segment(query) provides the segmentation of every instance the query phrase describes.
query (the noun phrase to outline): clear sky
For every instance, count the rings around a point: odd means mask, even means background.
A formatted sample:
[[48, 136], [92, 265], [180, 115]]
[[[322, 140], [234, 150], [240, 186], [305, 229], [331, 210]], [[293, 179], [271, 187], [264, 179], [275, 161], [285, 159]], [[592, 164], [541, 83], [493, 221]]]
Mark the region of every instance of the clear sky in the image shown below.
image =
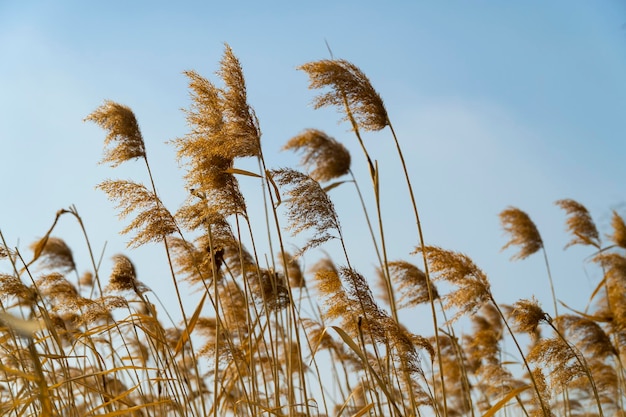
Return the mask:
[[[96, 253], [104, 251], [103, 273], [111, 266], [110, 256], [122, 252], [134, 259], [141, 280], [162, 295], [171, 290], [161, 245], [150, 245], [131, 252], [124, 247], [127, 239], [116, 234], [126, 224], [117, 220], [113, 204], [93, 186], [108, 178], [146, 179], [143, 165], [130, 162], [115, 170], [100, 164], [104, 131], [81, 120], [108, 98], [132, 107], [140, 123], [159, 192], [174, 212], [186, 195], [171, 140], [188, 132], [182, 110], [190, 104], [184, 70], [192, 69], [213, 80], [226, 41], [243, 64], [250, 101], [260, 119], [265, 157], [271, 167], [294, 166], [299, 157], [278, 150], [285, 142], [305, 128], [320, 128], [347, 145], [352, 152], [354, 169], [370, 199], [369, 181], [356, 140], [334, 110], [312, 110], [307, 76], [295, 67], [307, 62], [329, 57], [326, 41], [336, 56], [353, 62], [366, 73], [384, 100], [407, 157], [427, 242], [469, 254], [490, 278], [496, 298], [506, 303], [536, 294], [547, 311], [551, 305], [543, 260], [539, 254], [521, 262], [509, 263], [512, 252], [499, 252], [505, 241], [497, 214], [511, 204], [524, 210], [535, 220], [547, 246], [558, 298], [581, 309], [599, 278], [597, 270], [582, 261], [592, 252], [586, 248], [562, 249], [570, 237], [564, 233], [565, 214], [552, 203], [559, 198], [574, 198], [588, 207], [602, 232], [608, 232], [612, 208], [626, 216], [626, 4], [621, 1], [388, 1], [258, 1], [212, 2], [119, 1], [97, 2], [0, 1], [0, 229], [10, 245], [24, 250], [48, 229], [57, 210], [75, 203], [84, 220]], [[417, 244], [409, 205], [390, 134], [386, 131], [365, 134], [365, 141], [381, 167], [383, 210], [387, 217], [391, 259], [406, 259]], [[375, 261], [352, 189], [332, 191], [358, 269], [370, 276]], [[90, 267], [77, 224], [65, 217], [55, 232], [73, 247], [80, 272]], [[248, 197], [251, 212], [263, 203]]]

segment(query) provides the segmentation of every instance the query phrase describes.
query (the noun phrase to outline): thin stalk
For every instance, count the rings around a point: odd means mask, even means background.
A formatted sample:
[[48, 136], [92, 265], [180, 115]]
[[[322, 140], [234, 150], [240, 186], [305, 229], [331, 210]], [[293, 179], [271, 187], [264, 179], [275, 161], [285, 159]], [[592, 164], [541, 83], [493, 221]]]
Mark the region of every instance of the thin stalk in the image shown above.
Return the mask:
[[349, 171], [350, 175], [355, 186], [359, 199], [361, 205], [366, 219], [367, 226], [371, 236], [378, 261], [382, 271], [384, 267], [384, 263], [383, 263], [378, 245], [373, 229], [369, 215], [365, 204], [364, 199], [357, 181], [355, 176], [351, 169]]
[[555, 314], [555, 317], [559, 316], [558, 315], [557, 301], [555, 292], [555, 288], [554, 286], [548, 259], [547, 253], [544, 245], [542, 245], [543, 254], [548, 276], [551, 292]]
[[374, 191], [379, 230], [381, 241], [381, 246], [383, 258], [383, 275], [385, 279], [385, 283], [389, 297], [390, 307], [392, 316], [395, 321], [399, 323], [394, 291], [391, 284], [385, 237], [380, 203], [380, 196], [379, 179], [377, 167], [372, 161], [362, 139], [358, 125], [351, 110], [346, 96], [342, 93], [343, 97], [345, 110], [354, 132], [363, 151], [366, 157]]
[[421, 223], [413, 190], [404, 156], [391, 121], [387, 117], [387, 123], [391, 131], [401, 163], [409, 193], [418, 232], [424, 268], [424, 272], [426, 279], [427, 287], [431, 309], [438, 360], [438, 364], [440, 369], [440, 380], [442, 387], [442, 397], [444, 409], [444, 416], [448, 416], [444, 373], [443, 370], [443, 364], [441, 348], [439, 339], [437, 317], [435, 306], [432, 286], [430, 280], [429, 270], [425, 248], [425, 243]]
[[[280, 223], [272, 191], [272, 186], [267, 176], [268, 170], [262, 153], [260, 153], [259, 158], [262, 168], [262, 172], [266, 173], [265, 178], [265, 184], [272, 209], [274, 224], [276, 228], [280, 252], [282, 259], [283, 265], [288, 265], [288, 261], [284, 244], [282, 237]], [[288, 342], [291, 346], [291, 338], [295, 336], [296, 342], [298, 346], [302, 346], [300, 338], [298, 323], [298, 313], [295, 307], [295, 300], [290, 283], [287, 267], [285, 273], [286, 286], [289, 299], [290, 316], [292, 319], [289, 324]], [[302, 357], [299, 361], [300, 368], [298, 372], [302, 386], [302, 391], [304, 399], [306, 405], [305, 410], [307, 417], [311, 417], [310, 411], [308, 405], [308, 392], [306, 379], [304, 376], [304, 370], [302, 367]], [[288, 391], [290, 397], [293, 390], [292, 377], [288, 377]], [[291, 371], [291, 355], [288, 356], [288, 371]], [[293, 416], [293, 408], [289, 406], [289, 414]], [[293, 325], [293, 331], [290, 329]]]

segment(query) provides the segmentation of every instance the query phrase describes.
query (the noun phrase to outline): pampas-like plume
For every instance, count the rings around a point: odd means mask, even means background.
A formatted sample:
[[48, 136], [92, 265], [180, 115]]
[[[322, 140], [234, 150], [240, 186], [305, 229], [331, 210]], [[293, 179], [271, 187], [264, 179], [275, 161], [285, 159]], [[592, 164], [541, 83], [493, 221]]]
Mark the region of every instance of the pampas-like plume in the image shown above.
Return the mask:
[[[218, 213], [223, 216], [245, 213], [245, 203], [236, 179], [230, 171], [233, 167], [233, 160], [238, 157], [260, 156], [260, 131], [254, 113], [246, 101], [246, 90], [242, 72], [239, 63], [227, 46], [220, 73], [226, 85], [226, 90], [217, 89], [211, 82], [191, 70], [185, 73], [190, 79], [189, 85], [192, 92], [192, 103], [190, 109], [186, 111], [188, 124], [193, 129], [182, 138], [173, 141], [177, 149], [177, 159], [189, 167], [185, 176], [188, 188], [199, 198], [186, 203], [181, 212], [191, 225], [193, 218], [204, 218], [211, 214], [206, 211]], [[185, 212], [205, 213], [199, 216], [185, 215]], [[194, 224], [192, 230], [201, 225], [201, 221]]]
[[473, 330], [473, 334], [466, 337], [466, 345], [468, 360], [482, 363], [481, 367], [486, 364], [493, 364], [500, 365], [500, 348], [499, 344], [503, 336], [503, 329], [502, 320], [495, 309], [491, 304], [485, 304], [479, 312], [472, 317]]
[[34, 289], [27, 286], [16, 276], [7, 274], [0, 273], [0, 294], [3, 298], [12, 296], [18, 298], [18, 304], [30, 305], [36, 301], [37, 295]]
[[[195, 245], [180, 238], [173, 237], [166, 239], [174, 256], [174, 261], [180, 274], [188, 281], [193, 284], [202, 282], [206, 280], [210, 281], [216, 276], [219, 281], [223, 276], [222, 270], [224, 250], [222, 247], [214, 247], [212, 251], [211, 246], [202, 243], [207, 237], [202, 235], [198, 240], [198, 244]], [[213, 269], [213, 257], [215, 260], [215, 275]]]
[[[105, 146], [109, 145], [111, 147], [106, 150], [101, 163], [109, 163], [113, 167], [117, 166], [123, 162], [131, 159], [142, 158], [146, 157], [145, 145], [135, 115], [129, 107], [108, 100], [104, 102], [105, 103], [85, 118], [85, 120], [94, 122], [104, 129], [108, 131], [105, 141]], [[113, 147], [114, 141], [118, 143]]]
[[40, 254], [38, 258], [41, 269], [46, 268], [57, 269], [65, 271], [70, 271], [75, 269], [75, 265], [73, 257], [72, 251], [62, 239], [55, 237], [49, 237], [47, 236], [30, 245], [35, 254]]
[[615, 211], [613, 211], [612, 222], [611, 220], [611, 225], [613, 229], [613, 234], [609, 236], [614, 243], [616, 245], [622, 248], [626, 248], [626, 224], [623, 218]]
[[547, 313], [545, 313], [539, 305], [538, 301], [534, 298], [519, 300], [512, 305], [509, 314], [513, 324], [517, 331], [528, 333], [532, 335], [538, 335], [538, 326], [543, 322], [548, 323], [552, 320]]
[[380, 95], [376, 92], [366, 75], [355, 65], [345, 60], [323, 60], [307, 63], [297, 68], [309, 74], [310, 89], [331, 88], [331, 91], [318, 95], [314, 101], [315, 108], [332, 105], [337, 106], [344, 111], [353, 113], [346, 115], [345, 120], [350, 120], [352, 115], [362, 129], [373, 131], [380, 130], [388, 125], [388, 115]]
[[[471, 314], [475, 313], [485, 303], [491, 299], [490, 286], [489, 282], [484, 272], [477, 267], [469, 257], [463, 254], [446, 250], [433, 246], [424, 246], [424, 250], [428, 263], [430, 271], [433, 275], [435, 280], [442, 279], [456, 286], [456, 290], [444, 296], [445, 304], [445, 308], [454, 307], [460, 311], [449, 321], [454, 321], [462, 315], [466, 313]], [[414, 253], [418, 253], [422, 251], [422, 247], [418, 247]]]
[[[405, 304], [402, 306], [413, 307], [430, 301], [425, 273], [411, 263], [403, 261], [394, 261], [389, 263], [389, 271], [392, 281], [397, 285], [397, 289], [401, 296], [400, 300]], [[439, 295], [433, 283], [430, 283], [433, 299], [439, 298]], [[379, 275], [382, 275], [382, 271], [379, 270]]]
[[124, 255], [118, 254], [113, 257], [114, 264], [107, 289], [111, 291], [133, 291], [138, 294], [145, 292], [147, 289], [137, 278], [136, 271], [134, 265], [130, 259]]
[[318, 270], [316, 267], [314, 279], [320, 293], [325, 299], [325, 303], [328, 308], [324, 316], [330, 320], [342, 317], [346, 317], [350, 309], [349, 304], [350, 304], [337, 270], [331, 263], [326, 265], [320, 265]]
[[542, 404], [548, 404], [551, 398], [551, 394], [544, 374], [541, 368], [536, 368], [532, 370], [531, 379], [535, 381], [536, 390], [532, 400], [535, 405], [535, 408], [530, 415], [532, 417], [553, 417], [554, 415], [551, 411], [545, 408]]
[[247, 95], [245, 81], [240, 63], [233, 53], [231, 47], [226, 43], [224, 55], [220, 63], [221, 67], [218, 74], [224, 82], [226, 87], [222, 92], [223, 96], [223, 114], [226, 122], [225, 131], [228, 141], [226, 149], [230, 150], [231, 155], [226, 155], [233, 157], [259, 156], [261, 151], [260, 142], [261, 133], [256, 115], [247, 102]]
[[171, 214], [157, 197], [154, 192], [150, 191], [142, 184], [124, 180], [107, 180], [97, 186], [106, 193], [110, 199], [116, 201], [116, 208], [120, 210], [119, 217], [124, 218], [134, 211], [138, 213], [129, 225], [120, 232], [124, 234], [135, 232], [134, 236], [128, 243], [128, 247], [138, 247], [146, 243], [161, 241], [168, 235], [177, 231], [175, 220]]
[[577, 358], [574, 350], [561, 338], [555, 337], [556, 338], [541, 339], [535, 344], [527, 356], [527, 361], [541, 364], [543, 369], [548, 370], [552, 389], [559, 392], [568, 384], [574, 380], [586, 376], [585, 370]]
[[309, 175], [314, 179], [321, 182], [329, 181], [349, 173], [351, 160], [350, 154], [346, 148], [340, 143], [320, 130], [314, 129], [308, 129], [292, 138], [283, 146], [283, 150], [301, 151], [303, 155], [300, 164], [306, 168], [311, 169]]
[[584, 317], [566, 314], [556, 317], [554, 321], [557, 327], [563, 331], [569, 341], [573, 341], [581, 351], [587, 353], [588, 357], [601, 360], [605, 359], [610, 355], [617, 355], [617, 352], [612, 343], [609, 337], [598, 323]]
[[615, 253], [603, 253], [596, 256], [593, 260], [605, 269], [605, 276], [608, 302], [610, 307], [610, 313], [612, 317], [611, 325], [618, 333], [622, 333], [622, 336], [626, 338], [626, 257]]
[[543, 242], [536, 226], [525, 212], [517, 208], [510, 207], [500, 213], [500, 220], [505, 231], [511, 235], [511, 240], [503, 246], [502, 251], [511, 246], [520, 246], [520, 251], [511, 257], [512, 260], [521, 260], [535, 253], [543, 247]]
[[600, 239], [598, 231], [594, 222], [588, 210], [582, 204], [570, 199], [557, 200], [555, 204], [564, 210], [569, 216], [566, 223], [568, 231], [574, 236], [570, 242], [564, 248], [577, 244], [590, 245], [600, 249]]
[[299, 255], [307, 250], [318, 246], [330, 239], [335, 237], [330, 233], [332, 229], [340, 234], [340, 226], [338, 217], [333, 204], [318, 182], [304, 174], [292, 169], [279, 169], [270, 171], [271, 176], [278, 185], [285, 188], [289, 199], [285, 201], [288, 207], [287, 217], [289, 221], [289, 228], [294, 235], [306, 230], [314, 229], [314, 235], [300, 251]]
[[84, 306], [82, 306], [80, 313], [76, 320], [77, 325], [83, 324], [88, 325], [100, 321], [107, 321], [111, 319], [111, 311], [115, 309], [124, 308], [128, 308], [128, 303], [122, 296], [107, 295], [94, 300], [88, 300]]

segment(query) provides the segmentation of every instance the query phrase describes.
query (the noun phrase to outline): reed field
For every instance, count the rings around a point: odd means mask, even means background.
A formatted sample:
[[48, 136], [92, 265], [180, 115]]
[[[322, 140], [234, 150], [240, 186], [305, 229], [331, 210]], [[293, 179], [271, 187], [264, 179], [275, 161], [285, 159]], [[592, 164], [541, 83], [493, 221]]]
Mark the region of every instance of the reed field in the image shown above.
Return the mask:
[[[298, 167], [267, 167], [260, 125], [247, 95], [243, 68], [228, 44], [215, 74], [209, 77], [187, 70], [190, 101], [185, 111], [189, 129], [170, 141], [185, 182], [185, 199], [176, 207], [167, 207], [152, 174], [160, 169], [150, 163], [149, 146], [130, 107], [107, 100], [84, 119], [101, 127], [104, 151], [101, 163], [115, 167], [130, 163], [145, 166], [146, 180], [108, 179], [97, 185], [120, 214], [120, 232], [128, 238], [129, 248], [117, 248], [112, 273], [101, 274], [101, 254], [95, 252], [78, 207], [61, 208], [47, 231], [26, 252], [10, 246], [0, 231], [0, 259], [6, 272], [0, 274], [0, 416], [337, 416], [449, 417], [472, 416], [624, 416], [626, 394], [626, 347], [626, 222], [615, 210], [608, 230], [599, 230], [583, 202], [565, 199], [554, 202], [563, 212], [563, 226], [571, 238], [567, 246], [587, 246], [587, 257], [579, 261], [600, 275], [584, 306], [560, 304], [541, 233], [523, 208], [503, 207], [498, 220], [508, 240], [504, 248], [514, 261], [539, 256], [546, 265], [546, 285], [538, 291], [550, 293], [551, 304], [542, 305], [533, 297], [505, 305], [495, 298], [487, 274], [464, 253], [428, 244], [432, 237], [424, 236], [419, 212], [421, 193], [409, 174], [410, 160], [403, 151], [403, 133], [396, 130], [379, 93], [355, 63], [335, 58], [306, 63], [297, 68], [308, 76], [309, 88], [315, 91], [314, 108], [333, 107], [363, 154], [351, 155], [346, 146], [321, 130], [307, 129], [285, 141], [282, 152], [293, 152], [301, 159]], [[391, 253], [382, 203], [381, 169], [362, 134], [375, 133], [395, 151], [403, 194], [393, 202], [410, 206], [412, 216], [405, 219], [404, 231], [416, 243], [402, 253]], [[347, 243], [332, 195], [348, 189], [357, 196], [352, 208], [370, 239], [359, 243], [375, 248], [377, 273], [366, 277]], [[147, 245], [158, 247], [169, 267], [159, 279], [172, 281], [174, 294], [156, 294], [137, 275], [131, 249]], [[61, 219], [74, 222], [84, 233], [88, 270], [79, 270], [71, 249], [55, 229]], [[240, 182], [254, 183], [259, 193], [247, 196]], [[362, 178], [353, 174], [352, 163], [366, 164]], [[251, 211], [265, 219], [262, 228], [250, 221]], [[415, 329], [416, 319], [430, 330]], [[190, 305], [188, 293], [198, 295]]]

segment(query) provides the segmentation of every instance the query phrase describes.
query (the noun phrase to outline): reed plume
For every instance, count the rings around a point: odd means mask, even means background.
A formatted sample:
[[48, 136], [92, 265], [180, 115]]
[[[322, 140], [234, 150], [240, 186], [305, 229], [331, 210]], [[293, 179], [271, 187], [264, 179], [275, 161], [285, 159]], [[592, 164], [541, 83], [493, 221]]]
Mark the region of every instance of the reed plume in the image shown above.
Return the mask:
[[576, 244], [589, 245], [599, 249], [600, 247], [600, 239], [598, 231], [594, 222], [589, 212], [582, 204], [570, 199], [557, 200], [555, 204], [567, 212], [568, 218], [566, 223], [567, 229], [573, 236], [572, 240], [566, 244], [565, 248]]
[[539, 332], [539, 326], [542, 322], [547, 323], [551, 322], [552, 318], [541, 308], [537, 300], [534, 298], [519, 300], [512, 305], [509, 311], [509, 317], [512, 321], [513, 325], [517, 331], [527, 333], [538, 338]]
[[510, 240], [501, 248], [504, 250], [511, 246], [519, 246], [519, 252], [511, 257], [512, 260], [520, 260], [524, 259], [540, 250], [543, 246], [543, 241], [536, 226], [525, 212], [517, 208], [511, 207], [501, 212], [499, 216], [504, 229], [510, 236]]
[[31, 244], [31, 248], [35, 254], [40, 254], [37, 257], [40, 269], [58, 269], [64, 272], [75, 270], [76, 267], [71, 249], [69, 247], [65, 242], [65, 241], [57, 237], [47, 236]]
[[555, 415], [551, 410], [547, 409], [545, 405], [550, 403], [552, 396], [544, 373], [541, 368], [535, 368], [530, 372], [529, 376], [534, 382], [536, 389], [535, 394], [532, 399], [534, 406], [530, 414], [531, 417], [554, 417]]
[[[420, 304], [428, 303], [430, 299], [426, 274], [416, 266], [406, 261], [393, 261], [389, 263], [389, 269], [391, 280], [396, 286], [397, 290], [401, 295], [398, 301], [402, 303], [398, 307], [414, 307]], [[438, 300], [439, 296], [434, 283], [430, 283], [433, 298]], [[379, 275], [384, 274], [379, 269]]]
[[314, 89], [330, 88], [330, 91], [321, 94], [315, 98], [314, 105], [315, 109], [327, 106], [337, 106], [341, 110], [353, 113], [346, 115], [345, 120], [352, 122], [352, 115], [361, 129], [374, 131], [382, 129], [388, 125], [387, 112], [380, 96], [374, 89], [366, 75], [355, 65], [345, 60], [336, 59], [334, 60], [320, 60], [303, 65], [297, 68], [304, 71], [308, 74], [310, 82], [309, 88]]
[[539, 339], [530, 351], [527, 356], [528, 361], [542, 365], [542, 369], [546, 369], [549, 375], [551, 388], [557, 392], [559, 392], [575, 379], [583, 377], [586, 375], [584, 368], [578, 360], [575, 353], [563, 339], [556, 337], [554, 338]]
[[303, 153], [300, 164], [310, 170], [309, 175], [317, 181], [322, 182], [329, 181], [349, 173], [351, 160], [350, 154], [345, 146], [323, 132], [316, 129], [307, 129], [298, 135], [293, 137], [283, 146], [282, 150], [291, 150]]
[[232, 172], [235, 157], [260, 156], [260, 132], [254, 111], [247, 105], [246, 88], [239, 62], [227, 45], [219, 74], [223, 78], [226, 88], [221, 90], [208, 80], [193, 71], [184, 72], [189, 79], [192, 103], [186, 114], [191, 131], [183, 137], [172, 141], [177, 149], [177, 160], [188, 168], [185, 177], [188, 189], [194, 194], [178, 212], [184, 222], [196, 227], [207, 224], [200, 221], [193, 224], [193, 219], [236, 214], [245, 215], [245, 201], [239, 189], [239, 184]]
[[[504, 250], [511, 246], [519, 246], [519, 251], [511, 257], [511, 260], [522, 260], [535, 253], [540, 250], [542, 250], [554, 307], [554, 315], [558, 316], [558, 311], [556, 293], [551, 273], [546, 250], [543, 241], [535, 224], [525, 212], [515, 207], [510, 207], [500, 213], [500, 218], [502, 226], [511, 238], [501, 249]], [[564, 206], [571, 209], [574, 205], [570, 202], [564, 202]], [[581, 217], [581, 209], [578, 207], [578, 217]], [[579, 221], [576, 225], [580, 228]]]
[[97, 186], [106, 193], [110, 199], [116, 201], [116, 208], [120, 210], [118, 216], [122, 219], [128, 217], [132, 212], [136, 212], [135, 218], [119, 233], [128, 234], [134, 231], [134, 235], [128, 243], [129, 247], [133, 248], [141, 246], [149, 242], [161, 242], [169, 235], [177, 231], [176, 223], [171, 213], [167, 210], [154, 192], [147, 189], [144, 185], [125, 180], [107, 180]]
[[[5, 299], [4, 303], [7, 303], [10, 297], [15, 297], [17, 305], [31, 306], [37, 299], [37, 293], [34, 288], [30, 287], [23, 283], [21, 279], [14, 275], [8, 274], [0, 273], [0, 295]], [[10, 304], [3, 304], [5, 308], [9, 308]]]
[[612, 217], [611, 225], [613, 229], [613, 234], [608, 237], [614, 242], [613, 243], [619, 247], [626, 249], [626, 223], [623, 218], [614, 210]]
[[126, 256], [119, 254], [113, 257], [114, 264], [109, 281], [108, 290], [113, 291], [132, 291], [138, 293], [143, 292], [147, 289], [137, 279], [135, 267], [131, 260]]
[[226, 88], [220, 91], [223, 97], [222, 104], [223, 115], [225, 120], [224, 132], [227, 139], [226, 146], [220, 147], [227, 151], [226, 157], [256, 157], [261, 155], [261, 134], [257, 117], [247, 101], [246, 85], [241, 64], [228, 44], [225, 44], [225, 49], [218, 74], [224, 82]]
[[424, 252], [428, 261], [429, 268], [433, 275], [434, 280], [444, 280], [457, 287], [454, 291], [443, 296], [444, 308], [454, 307], [459, 310], [450, 321], [454, 321], [464, 314], [473, 314], [487, 302], [491, 300], [490, 285], [486, 276], [483, 271], [479, 269], [469, 257], [463, 254], [446, 250], [433, 246], [417, 247], [414, 253]]
[[626, 258], [620, 254], [614, 253], [601, 253], [592, 259], [606, 270], [604, 276], [609, 306], [609, 313], [611, 318], [610, 323], [615, 332], [620, 336], [620, 340], [626, 340]]
[[334, 230], [340, 236], [340, 226], [338, 217], [332, 202], [316, 180], [293, 169], [270, 170], [270, 175], [279, 186], [284, 187], [284, 191], [288, 198], [285, 202], [288, 208], [287, 217], [289, 223], [288, 227], [294, 235], [307, 230], [313, 230], [313, 236], [298, 253], [298, 256], [309, 249], [316, 247], [329, 240], [338, 237], [330, 233]]
[[146, 154], [144, 141], [134, 114], [130, 108], [124, 105], [107, 100], [97, 109], [85, 118], [85, 120], [94, 122], [104, 129], [108, 131], [105, 141], [105, 147], [109, 146], [104, 155], [100, 163], [109, 163], [113, 168], [128, 160], [140, 158], [145, 158]]
[[605, 360], [611, 356], [618, 354], [608, 335], [599, 324], [585, 317], [569, 314], [562, 314], [554, 319], [556, 325], [559, 329], [563, 329], [563, 333], [567, 340], [572, 342], [584, 353], [590, 358], [598, 360]]
[[[461, 361], [466, 357], [468, 371], [472, 372], [476, 377], [483, 394], [490, 398], [502, 395], [520, 385], [502, 361], [502, 346], [504, 335], [504, 327], [503, 320], [494, 304], [488, 303], [483, 306], [476, 315], [472, 316], [473, 333], [464, 338], [464, 349], [457, 360]], [[469, 386], [469, 380], [464, 383]], [[464, 378], [469, 378], [465, 373]]]
[[[177, 268], [177, 274], [181, 275], [186, 280], [192, 284], [202, 283], [206, 280], [212, 281], [214, 279], [220, 280], [223, 278], [224, 248], [214, 244], [213, 249], [207, 241], [206, 236], [202, 236], [197, 239], [196, 245], [183, 239], [174, 237], [168, 238], [168, 242], [172, 252], [174, 262]], [[215, 272], [213, 266], [215, 261]]]

